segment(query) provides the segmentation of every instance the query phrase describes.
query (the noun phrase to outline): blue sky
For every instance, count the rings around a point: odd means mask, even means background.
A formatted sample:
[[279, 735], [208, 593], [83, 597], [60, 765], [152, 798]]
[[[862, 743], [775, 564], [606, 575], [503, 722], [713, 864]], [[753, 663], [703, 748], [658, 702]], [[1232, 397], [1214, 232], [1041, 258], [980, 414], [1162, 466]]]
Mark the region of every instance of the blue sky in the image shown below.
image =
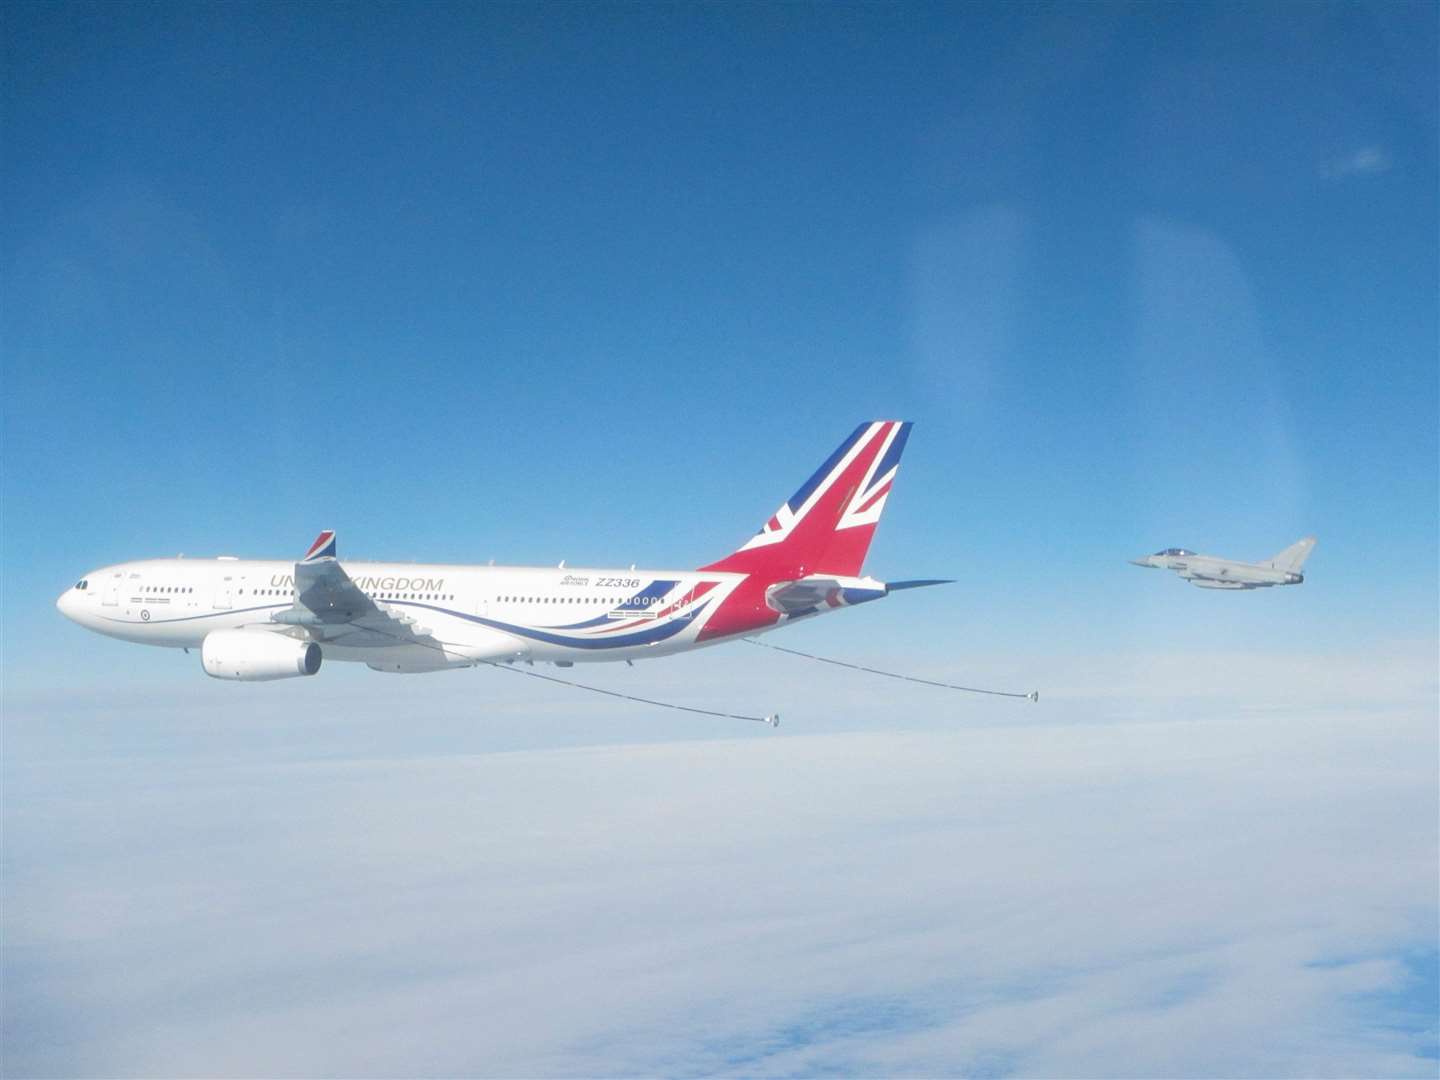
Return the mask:
[[[861, 419], [908, 418], [917, 425], [867, 569], [879, 577], [956, 577], [960, 583], [817, 622], [783, 643], [966, 682], [1043, 689], [1047, 711], [1026, 726], [1333, 715], [1384, 720], [1433, 763], [1433, 737], [1403, 718], [1435, 715], [1437, 619], [1437, 17], [1434, 5], [133, 5], [11, 4], [5, 18], [0, 213], [3, 670], [9, 768], [40, 788], [94, 759], [197, 768], [245, 750], [245, 723], [214, 733], [177, 718], [230, 715], [238, 695], [204, 680], [194, 659], [88, 636], [53, 612], [54, 596], [91, 567], [169, 553], [297, 556], [323, 526], [339, 529], [342, 555], [430, 561], [695, 566], [737, 546]], [[295, 753], [406, 762], [419, 746], [439, 756], [720, 735], [535, 686], [499, 689], [478, 673], [385, 683], [369, 672], [327, 669], [321, 679], [259, 690], [255, 730], [267, 768]], [[991, 722], [981, 705], [866, 691], [738, 648], [596, 679], [744, 711], [784, 706], [788, 736]], [[1308, 532], [1320, 537], [1303, 588], [1233, 597], [1194, 590], [1124, 560], [1169, 545], [1264, 559]], [[38, 911], [69, 895], [24, 864], [7, 876]], [[473, 693], [510, 709], [479, 728], [455, 718]], [[1000, 1040], [996, 1070], [1058, 1067]], [[1425, 949], [1400, 932], [1374, 948], [1393, 960]], [[317, 727], [287, 734], [270, 710], [302, 712]], [[44, 850], [44, 824], [25, 818], [25, 852]], [[846, 1060], [931, 1069], [942, 1057]], [[669, 1071], [662, 1059], [618, 1056], [612, 1062]], [[1411, 805], [1423, 819], [1434, 799], [1421, 783]], [[1409, 993], [1399, 975], [1365, 993]], [[802, 1009], [791, 1031], [825, 1028]], [[1242, 739], [1215, 760], [1247, 761]]]
[[[1236, 611], [1126, 567], [1124, 557], [1173, 544], [1262, 559], [1309, 531], [1321, 537], [1304, 596], [1241, 598], [1258, 636], [1300, 622], [1327, 626], [1337, 648], [1379, 636], [1434, 637], [1436, 565], [1436, 341], [1434, 18], [1430, 8], [998, 7], [325, 7], [54, 5], [15, 8], [6, 34], [4, 239], [6, 649], [12, 676], [44, 685], [76, 631], [36, 611], [92, 565], [158, 553], [288, 555], [331, 526], [349, 554], [445, 561], [694, 565], [736, 545], [860, 419], [899, 415], [918, 424], [870, 569], [882, 576], [959, 576], [968, 614], [1018, 646], [1044, 612], [1057, 643], [1098, 622], [1105, 634], [1146, 640], [1178, 610]], [[918, 638], [943, 604], [875, 614], [888, 633]]]

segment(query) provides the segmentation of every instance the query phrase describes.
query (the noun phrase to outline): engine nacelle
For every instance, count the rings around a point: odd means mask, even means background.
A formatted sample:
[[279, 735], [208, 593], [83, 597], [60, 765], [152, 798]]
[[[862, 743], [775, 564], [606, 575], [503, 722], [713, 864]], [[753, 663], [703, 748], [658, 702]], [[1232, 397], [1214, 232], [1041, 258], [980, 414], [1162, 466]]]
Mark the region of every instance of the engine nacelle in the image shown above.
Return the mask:
[[322, 657], [320, 646], [313, 642], [301, 641], [273, 631], [234, 629], [211, 632], [204, 638], [201, 649], [202, 664], [207, 675], [220, 679], [244, 681], [268, 681], [316, 674], [320, 669]]

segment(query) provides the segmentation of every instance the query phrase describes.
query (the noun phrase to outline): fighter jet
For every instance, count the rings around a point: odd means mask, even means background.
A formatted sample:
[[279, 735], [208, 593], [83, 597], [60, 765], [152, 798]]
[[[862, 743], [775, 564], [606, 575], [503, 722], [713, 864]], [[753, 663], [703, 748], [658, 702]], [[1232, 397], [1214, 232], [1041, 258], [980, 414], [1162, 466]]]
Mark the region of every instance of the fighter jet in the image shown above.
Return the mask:
[[1300, 584], [1305, 580], [1301, 568], [1316, 543], [1316, 537], [1305, 537], [1266, 562], [1248, 563], [1203, 555], [1181, 548], [1168, 548], [1150, 555], [1130, 560], [1134, 565], [1172, 570], [1197, 587], [1211, 589], [1244, 590], [1280, 585]]

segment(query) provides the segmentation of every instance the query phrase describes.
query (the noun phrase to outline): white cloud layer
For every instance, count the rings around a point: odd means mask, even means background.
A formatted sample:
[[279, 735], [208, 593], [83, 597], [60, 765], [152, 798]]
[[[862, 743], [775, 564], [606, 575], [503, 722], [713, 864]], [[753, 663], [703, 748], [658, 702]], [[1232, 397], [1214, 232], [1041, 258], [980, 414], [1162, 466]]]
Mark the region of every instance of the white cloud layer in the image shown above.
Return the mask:
[[[45, 753], [23, 739], [6, 763], [6, 1075], [656, 1075], [1433, 1076], [1437, 854], [1436, 729], [1428, 709], [1240, 712], [1218, 704], [1183, 721], [892, 731], [509, 752], [307, 760], [255, 751], [264, 729], [150, 751], [72, 719]], [[415, 732], [427, 721], [389, 719]]]

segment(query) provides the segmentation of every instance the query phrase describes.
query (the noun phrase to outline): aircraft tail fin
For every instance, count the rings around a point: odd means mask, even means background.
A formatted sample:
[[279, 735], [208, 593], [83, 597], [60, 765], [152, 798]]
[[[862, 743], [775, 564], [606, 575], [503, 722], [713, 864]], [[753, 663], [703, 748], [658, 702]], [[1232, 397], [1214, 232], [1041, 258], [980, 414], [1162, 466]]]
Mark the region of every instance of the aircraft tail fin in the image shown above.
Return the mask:
[[1269, 566], [1274, 569], [1291, 572], [1298, 572], [1316, 544], [1316, 538], [1312, 536], [1303, 538], [1285, 549], [1269, 561]]
[[700, 569], [763, 574], [776, 581], [816, 574], [858, 576], [895, 478], [912, 423], [897, 421], [873, 421], [860, 424], [817, 470], [764, 524], [759, 532], [732, 554]]

